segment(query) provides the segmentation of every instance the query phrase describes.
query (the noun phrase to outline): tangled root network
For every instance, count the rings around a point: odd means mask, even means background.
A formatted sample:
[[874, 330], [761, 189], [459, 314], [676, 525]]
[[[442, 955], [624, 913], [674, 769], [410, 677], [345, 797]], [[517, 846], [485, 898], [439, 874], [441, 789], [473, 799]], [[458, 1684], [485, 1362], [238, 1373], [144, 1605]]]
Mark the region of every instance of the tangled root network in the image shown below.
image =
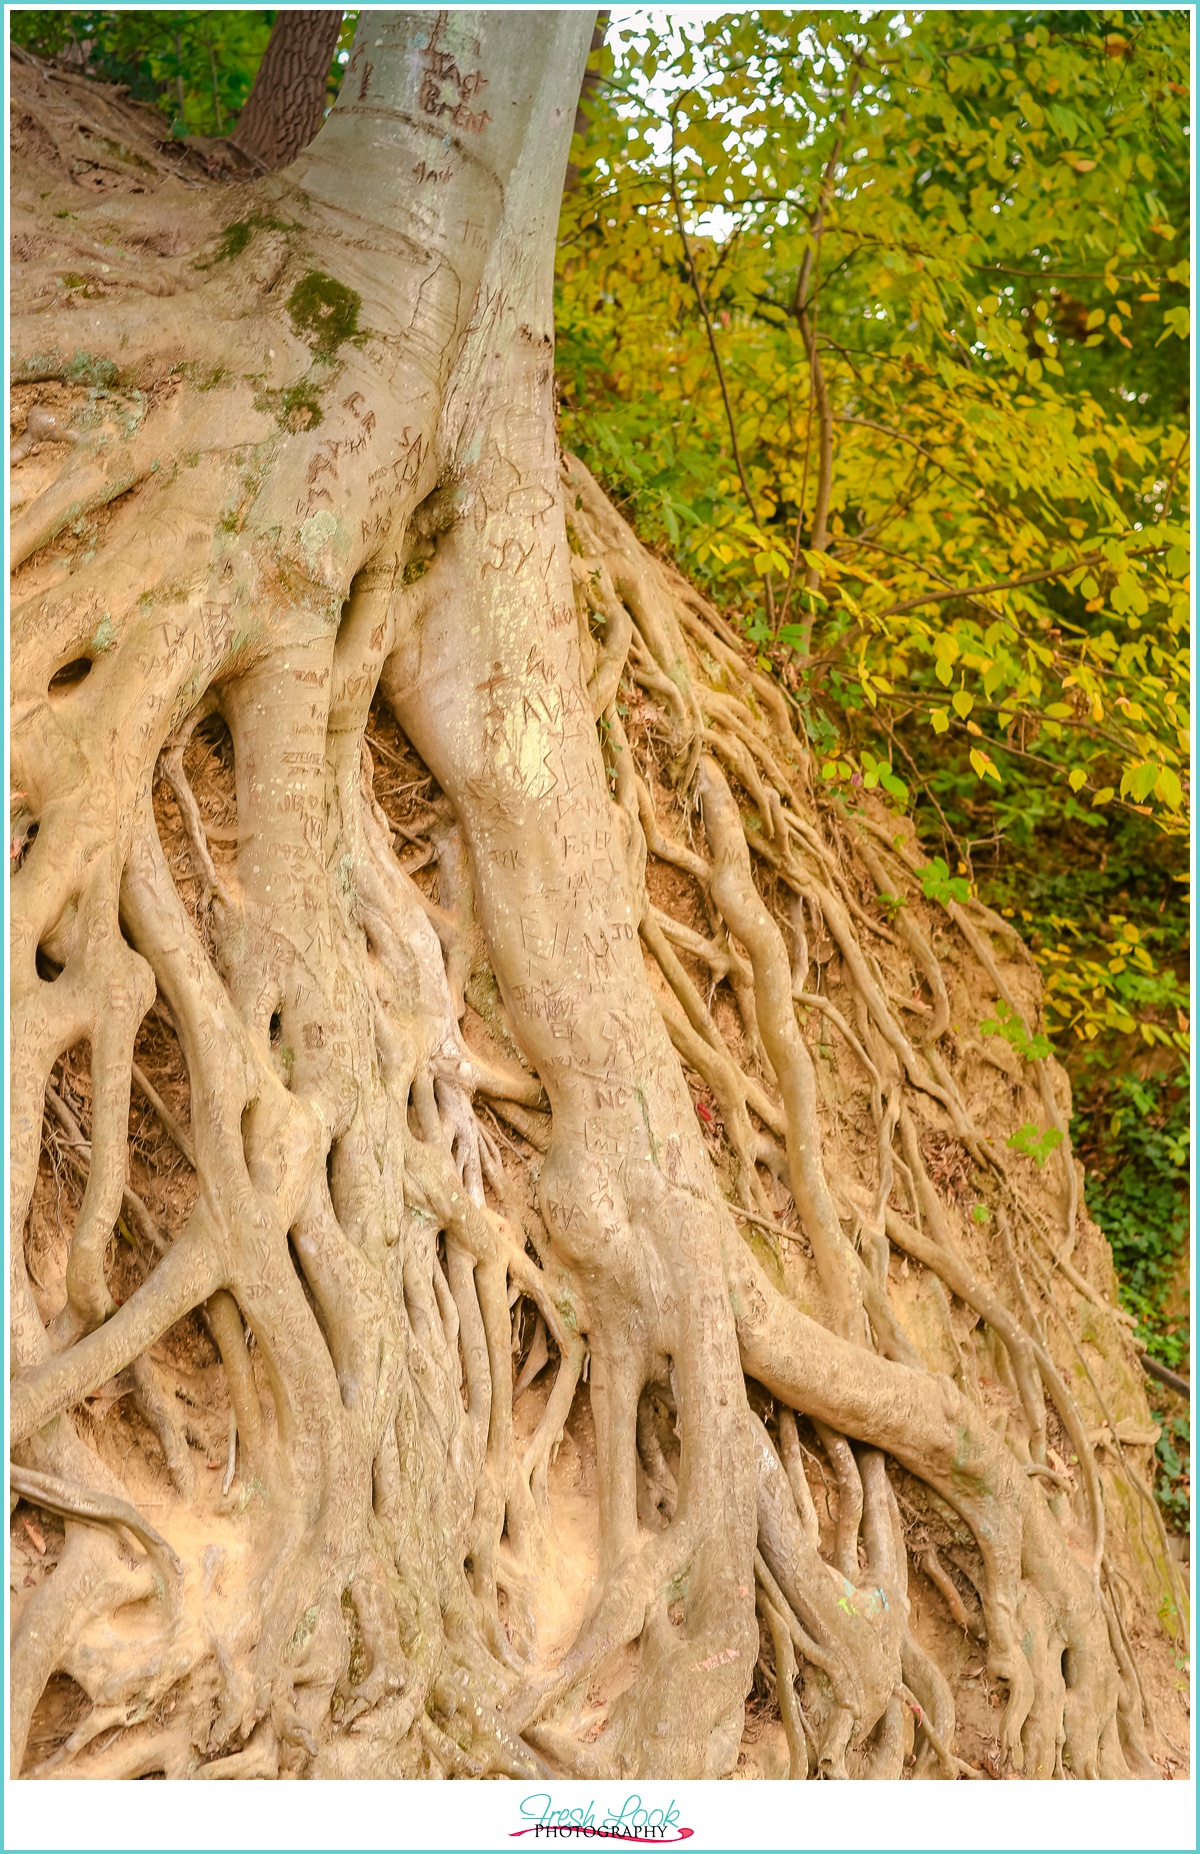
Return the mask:
[[[824, 790], [795, 705], [720, 614], [633, 533], [582, 463], [555, 452], [547, 309], [464, 262], [459, 293], [414, 286], [391, 325], [370, 293], [377, 252], [322, 200], [320, 160], [252, 185], [209, 179], [116, 94], [23, 61], [16, 67], [12, 927], [12, 1768], [39, 1777], [774, 1776], [872, 1779], [1160, 1775], [1181, 1727], [1169, 1672], [1182, 1601], [1147, 1480], [1155, 1435], [1105, 1242], [1084, 1213], [1064, 1073], [1039, 1047], [1040, 980], [1013, 927], [932, 874], [910, 826], [870, 793], [846, 802]], [[1007, 1142], [1023, 1125], [1061, 1136], [1042, 1163]]]

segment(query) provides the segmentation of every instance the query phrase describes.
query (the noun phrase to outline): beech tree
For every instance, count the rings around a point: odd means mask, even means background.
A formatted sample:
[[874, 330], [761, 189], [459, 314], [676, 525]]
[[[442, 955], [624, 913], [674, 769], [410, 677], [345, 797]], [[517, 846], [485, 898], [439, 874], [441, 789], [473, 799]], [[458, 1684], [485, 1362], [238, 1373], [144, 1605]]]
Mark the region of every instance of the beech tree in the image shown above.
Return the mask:
[[[796, 705], [730, 623], [634, 532], [555, 432], [552, 291], [557, 216], [594, 18], [589, 12], [366, 12], [335, 105], [313, 143], [282, 173], [219, 185], [164, 152], [120, 95], [22, 56], [15, 65], [14, 278], [11, 1477], [25, 1580], [13, 1599], [12, 1768], [70, 1777], [701, 1776], [890, 1777], [1157, 1775], [1179, 1729], [1170, 1648], [1182, 1602], [1146, 1474], [1155, 1434], [1107, 1246], [1083, 1209], [1065, 1078], [1040, 1035], [1040, 979], [1013, 926], [961, 892], [875, 792], [852, 811], [823, 784]], [[995, 1051], [970, 1036], [982, 1008], [1008, 1026]]]

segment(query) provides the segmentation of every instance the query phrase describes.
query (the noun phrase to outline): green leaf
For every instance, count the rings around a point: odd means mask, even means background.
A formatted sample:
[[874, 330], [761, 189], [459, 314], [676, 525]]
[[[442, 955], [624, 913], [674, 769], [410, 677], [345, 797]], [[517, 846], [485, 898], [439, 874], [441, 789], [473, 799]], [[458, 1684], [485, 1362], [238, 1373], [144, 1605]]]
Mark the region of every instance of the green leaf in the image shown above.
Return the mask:
[[1041, 1032], [1031, 1035], [1023, 1019], [1002, 1002], [997, 1005], [994, 1015], [980, 1024], [980, 1034], [987, 1036], [1001, 1036], [1026, 1060], [1044, 1059], [1052, 1054], [1052, 1047], [1048, 1038]]
[[957, 876], [951, 877], [947, 864], [942, 857], [935, 857], [918, 872], [921, 880], [923, 896], [946, 907], [952, 902], [965, 903], [971, 894], [967, 879]]
[[1033, 1159], [1039, 1167], [1043, 1167], [1050, 1154], [1062, 1143], [1063, 1135], [1058, 1129], [1048, 1129], [1039, 1135], [1035, 1123], [1024, 1123], [1006, 1142], [1006, 1147]]
[[1185, 342], [1190, 336], [1190, 310], [1185, 304], [1169, 308], [1164, 315], [1165, 329], [1155, 346], [1160, 346], [1172, 333]]
[[1154, 795], [1164, 803], [1174, 809], [1180, 808], [1184, 799], [1179, 776], [1170, 768], [1165, 766], [1159, 770], [1154, 786]]

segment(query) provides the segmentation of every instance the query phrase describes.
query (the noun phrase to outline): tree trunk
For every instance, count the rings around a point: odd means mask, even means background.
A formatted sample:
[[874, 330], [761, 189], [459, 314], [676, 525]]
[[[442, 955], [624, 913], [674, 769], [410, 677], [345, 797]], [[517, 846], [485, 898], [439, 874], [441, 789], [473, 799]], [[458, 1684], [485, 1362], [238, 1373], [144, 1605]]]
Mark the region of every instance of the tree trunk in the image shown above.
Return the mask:
[[[1044, 1172], [1004, 1146], [1013, 1117], [1066, 1125], [1066, 1082], [1054, 1064], [987, 1054], [971, 1029], [997, 997], [1036, 1023], [1037, 976], [1013, 931], [980, 906], [926, 901], [913, 833], [872, 798], [851, 815], [824, 799], [794, 713], [720, 615], [639, 543], [582, 465], [556, 453], [551, 290], [556, 217], [592, 20], [590, 13], [364, 13], [336, 108], [288, 174], [199, 194], [185, 256], [117, 262], [65, 304], [30, 256], [13, 317], [19, 469], [13, 539], [12, 1207], [12, 1440], [22, 1498], [62, 1540], [14, 1605], [12, 1763], [74, 1776], [728, 1775], [953, 1776], [972, 1763], [1034, 1776], [1155, 1774], [1128, 1626], [1169, 1659], [1156, 1609], [1169, 1568], [1143, 1480], [1150, 1435], [1139, 1369], [1065, 1139]], [[55, 1736], [45, 1694], [56, 1673], [78, 1683], [92, 1711]], [[18, 228], [60, 226], [36, 165], [18, 188]], [[743, 1742], [748, 1695], [764, 1723], [762, 1752]]]
[[229, 139], [263, 173], [275, 172], [287, 166], [307, 147], [322, 124], [325, 109], [330, 68], [344, 16], [342, 10], [280, 10], [250, 92]]
[[[610, 9], [604, 9], [597, 12], [575, 116], [573, 135], [581, 138], [586, 135], [589, 119], [589, 107], [599, 83], [599, 73], [594, 57], [602, 48], [610, 17]], [[580, 171], [576, 163], [568, 161], [564, 185], [565, 193], [573, 193], [578, 188]]]

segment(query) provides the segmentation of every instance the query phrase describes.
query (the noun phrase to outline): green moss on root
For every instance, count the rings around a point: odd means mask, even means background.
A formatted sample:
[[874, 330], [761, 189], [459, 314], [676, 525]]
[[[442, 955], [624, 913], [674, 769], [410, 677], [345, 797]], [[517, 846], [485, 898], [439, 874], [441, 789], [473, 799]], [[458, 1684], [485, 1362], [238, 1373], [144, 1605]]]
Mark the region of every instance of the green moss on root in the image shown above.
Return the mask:
[[360, 295], [322, 272], [312, 271], [296, 284], [288, 300], [287, 307], [295, 333], [312, 347], [315, 355], [330, 359], [343, 344], [359, 333]]

